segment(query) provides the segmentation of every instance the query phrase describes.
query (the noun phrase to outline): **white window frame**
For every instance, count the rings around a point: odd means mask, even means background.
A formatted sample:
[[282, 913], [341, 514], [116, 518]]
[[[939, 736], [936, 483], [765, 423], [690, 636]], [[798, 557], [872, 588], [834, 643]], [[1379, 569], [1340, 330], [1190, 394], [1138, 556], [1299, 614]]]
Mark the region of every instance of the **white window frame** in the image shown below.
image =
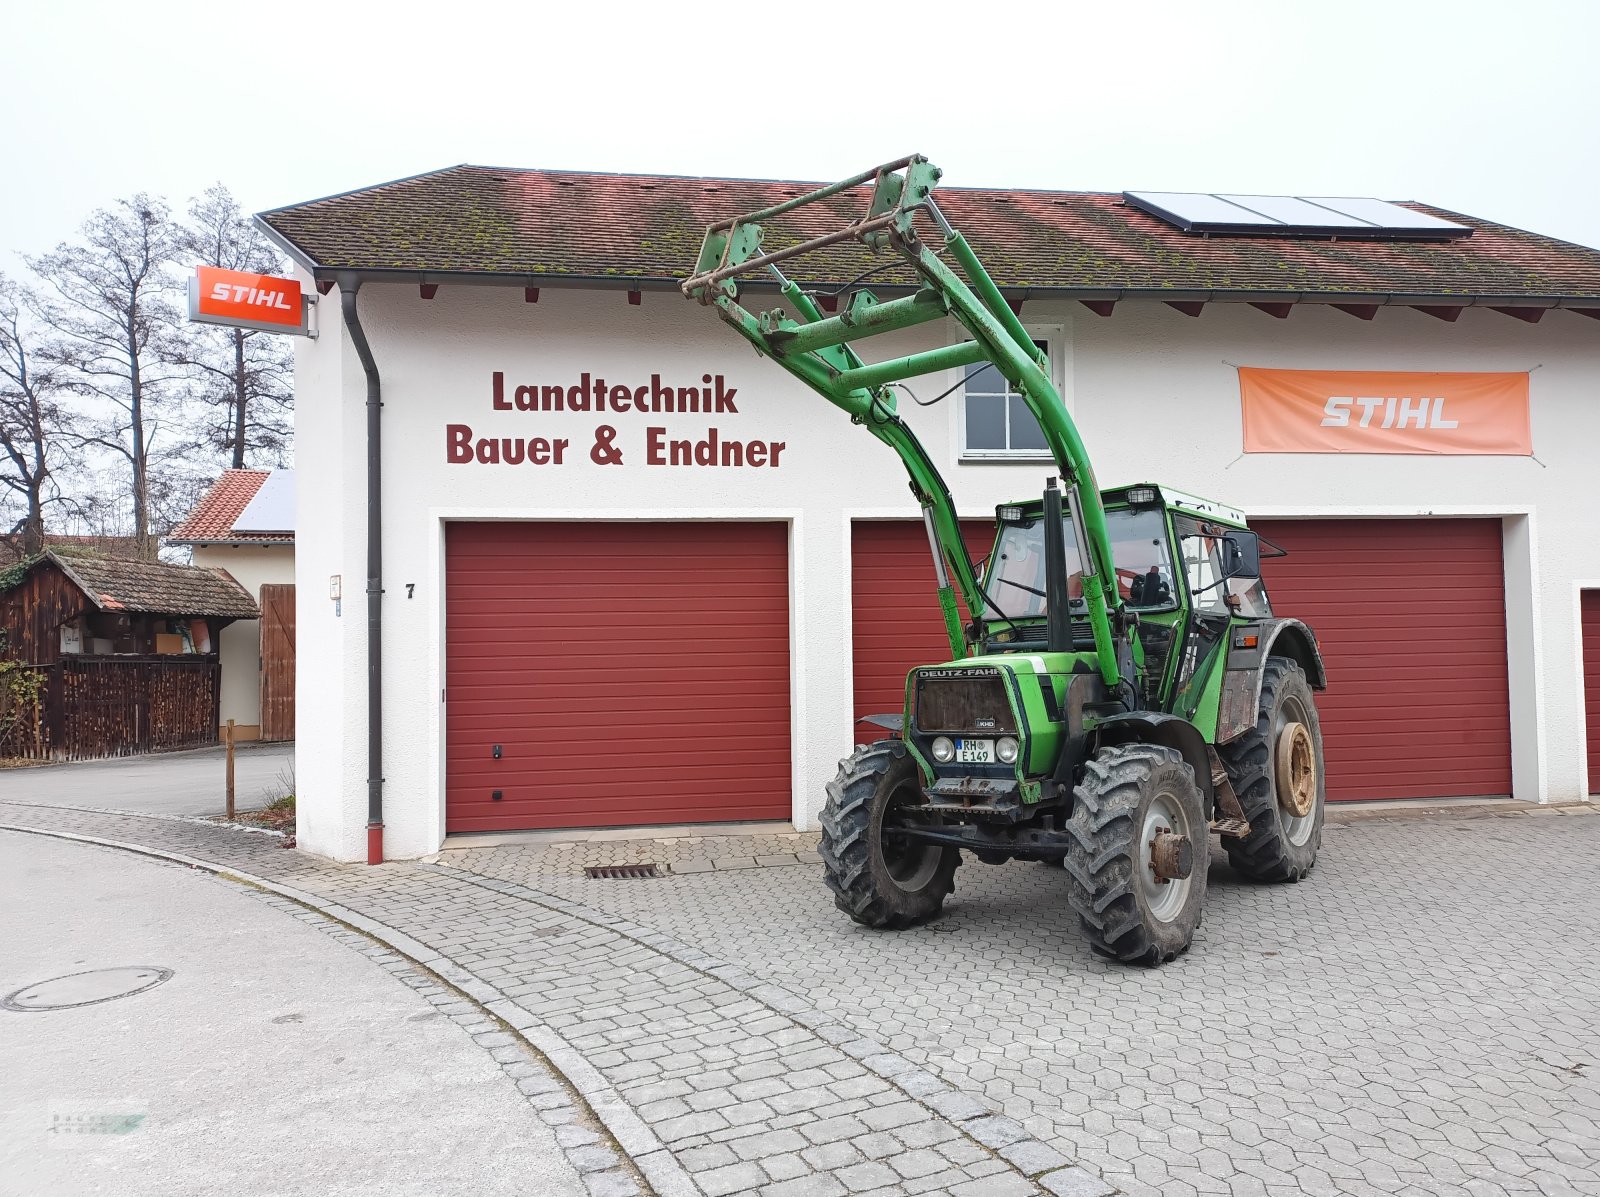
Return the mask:
[[[966, 368], [962, 367], [956, 376], [960, 391], [960, 402], [956, 404], [954, 442], [959, 447], [957, 457], [960, 462], [988, 462], [1049, 463], [1052, 459], [1048, 449], [970, 449], [967, 445], [967, 394], [965, 386]], [[1052, 380], [1070, 414], [1072, 405], [1068, 389], [1064, 381], [1069, 376], [1065, 366], [1069, 340], [1066, 325], [1025, 322], [1024, 329], [1033, 339], [1044, 341]], [[1009, 441], [1009, 409], [1007, 415], [1007, 437]], [[952, 322], [957, 332], [963, 331]]]

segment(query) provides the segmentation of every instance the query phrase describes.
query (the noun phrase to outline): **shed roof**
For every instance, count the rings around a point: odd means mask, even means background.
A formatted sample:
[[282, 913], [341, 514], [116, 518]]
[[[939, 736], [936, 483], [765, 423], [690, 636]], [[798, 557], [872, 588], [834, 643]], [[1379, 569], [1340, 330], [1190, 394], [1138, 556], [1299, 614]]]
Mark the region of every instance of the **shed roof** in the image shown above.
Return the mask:
[[259, 609], [250, 595], [239, 583], [220, 570], [164, 563], [61, 555], [47, 551], [39, 561], [52, 563], [102, 610], [168, 615], [248, 619], [259, 618]]
[[224, 471], [211, 486], [189, 517], [175, 527], [167, 538], [168, 543], [176, 545], [222, 544], [293, 545], [293, 533], [236, 530], [234, 524], [274, 471], [268, 470], [230, 468]]
[[[1453, 242], [1370, 241], [1188, 234], [1111, 193], [941, 188], [937, 200], [953, 224], [964, 232], [1001, 287], [1028, 293], [1065, 292], [1077, 298], [1321, 298], [1330, 302], [1454, 297], [1600, 307], [1600, 251], [1420, 203], [1405, 206], [1472, 227], [1472, 236]], [[261, 222], [322, 280], [349, 272], [404, 281], [503, 281], [535, 286], [553, 280], [632, 286], [671, 286], [687, 276], [708, 223], [795, 197], [815, 185], [797, 182], [571, 172], [462, 165], [262, 213]], [[861, 213], [863, 196], [847, 193], [815, 207], [784, 232], [821, 232]], [[823, 258], [810, 275], [796, 262], [795, 278], [807, 284], [844, 282], [871, 260], [855, 247]], [[769, 235], [769, 250], [784, 239]]]

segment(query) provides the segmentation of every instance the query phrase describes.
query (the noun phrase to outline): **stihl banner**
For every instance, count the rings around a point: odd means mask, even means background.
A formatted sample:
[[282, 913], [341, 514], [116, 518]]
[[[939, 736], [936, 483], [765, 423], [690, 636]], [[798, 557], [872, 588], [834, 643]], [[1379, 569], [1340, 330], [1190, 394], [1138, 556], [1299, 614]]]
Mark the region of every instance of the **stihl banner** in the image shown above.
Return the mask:
[[301, 286], [297, 280], [200, 265], [189, 282], [189, 314], [192, 321], [250, 328], [273, 332], [306, 335], [308, 306], [303, 300]]
[[1391, 372], [1290, 370], [1239, 367], [1244, 447], [1247, 453], [1322, 453], [1484, 455], [1532, 455], [1528, 373]]

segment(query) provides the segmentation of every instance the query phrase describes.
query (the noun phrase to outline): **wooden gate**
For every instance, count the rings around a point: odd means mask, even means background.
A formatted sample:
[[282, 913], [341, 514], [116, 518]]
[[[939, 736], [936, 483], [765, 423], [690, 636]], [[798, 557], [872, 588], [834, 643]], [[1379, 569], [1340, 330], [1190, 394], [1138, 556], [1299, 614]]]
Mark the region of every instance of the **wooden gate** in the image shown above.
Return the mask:
[[261, 726], [260, 739], [270, 741], [289, 741], [295, 738], [295, 586], [291, 584], [264, 584], [259, 595], [261, 656], [260, 689]]

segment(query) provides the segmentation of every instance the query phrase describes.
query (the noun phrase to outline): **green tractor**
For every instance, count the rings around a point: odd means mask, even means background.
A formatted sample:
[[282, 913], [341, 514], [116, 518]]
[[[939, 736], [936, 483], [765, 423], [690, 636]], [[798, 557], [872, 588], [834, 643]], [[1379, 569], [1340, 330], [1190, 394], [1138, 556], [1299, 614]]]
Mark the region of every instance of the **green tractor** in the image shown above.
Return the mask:
[[[712, 224], [684, 292], [898, 453], [923, 511], [953, 660], [911, 670], [902, 715], [877, 717], [895, 733], [842, 761], [821, 819], [826, 881], [841, 909], [864, 926], [899, 929], [935, 916], [950, 891], [963, 848], [987, 864], [1033, 859], [1066, 867], [1071, 901], [1095, 950], [1118, 961], [1157, 965], [1185, 952], [1200, 921], [1213, 830], [1237, 873], [1264, 882], [1297, 882], [1312, 869], [1320, 843], [1325, 789], [1321, 737], [1313, 693], [1326, 682], [1314, 633], [1301, 621], [1274, 616], [1260, 574], [1261, 544], [1239, 511], [1151, 483], [1100, 491], [1081, 440], [1050, 377], [1047, 361], [960, 233], [944, 218], [932, 195], [942, 172], [914, 155], [755, 213]], [[1058, 471], [1037, 497], [999, 507], [994, 550], [982, 564], [969, 559], [948, 487], [896, 407], [894, 389], [909, 378], [974, 366], [997, 369], [1036, 417]], [[887, 273], [906, 294], [881, 301], [866, 288], [846, 289], [826, 316], [815, 296], [784, 275], [779, 263], [818, 254], [828, 274], [861, 258], [861, 247], [887, 260], [863, 273]], [[868, 338], [950, 318], [966, 332], [958, 343], [877, 362], [865, 362], [855, 348]], [[784, 306], [757, 314], [741, 303], [740, 279], [765, 272]], [[852, 200], [871, 185], [864, 213]], [[774, 224], [805, 207], [802, 219]]]

